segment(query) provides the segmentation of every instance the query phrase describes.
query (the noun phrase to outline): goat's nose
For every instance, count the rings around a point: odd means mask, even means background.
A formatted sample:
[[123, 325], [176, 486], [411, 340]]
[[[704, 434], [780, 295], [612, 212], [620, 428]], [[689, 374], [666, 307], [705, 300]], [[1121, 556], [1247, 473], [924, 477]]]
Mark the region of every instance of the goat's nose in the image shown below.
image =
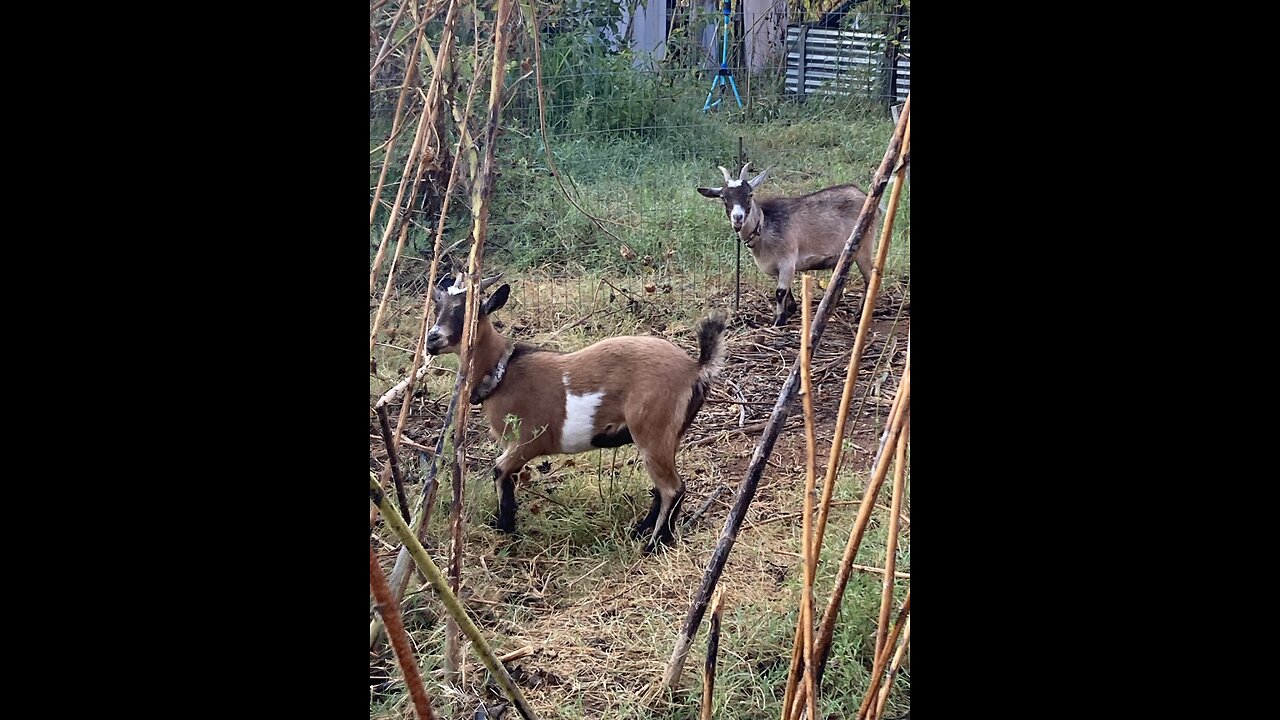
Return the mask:
[[436, 330], [432, 329], [428, 334], [427, 339], [429, 343], [434, 343], [440, 339], [440, 333]]

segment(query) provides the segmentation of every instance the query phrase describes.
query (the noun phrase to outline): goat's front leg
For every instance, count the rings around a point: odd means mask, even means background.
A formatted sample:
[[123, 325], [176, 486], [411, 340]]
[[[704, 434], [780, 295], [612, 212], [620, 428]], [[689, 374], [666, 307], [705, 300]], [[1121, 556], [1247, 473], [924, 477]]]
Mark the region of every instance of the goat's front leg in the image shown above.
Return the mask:
[[776, 312], [774, 322], [775, 327], [785, 325], [790, 316], [795, 313], [797, 308], [792, 291], [792, 287], [795, 269], [793, 265], [779, 267], [778, 286], [775, 295], [776, 300], [775, 304]]
[[515, 533], [515, 516], [517, 505], [514, 488], [516, 478], [524, 467], [525, 459], [515, 453], [514, 449], [510, 449], [496, 461], [494, 470], [495, 489], [499, 497], [497, 516], [493, 525], [498, 530], [508, 533]]

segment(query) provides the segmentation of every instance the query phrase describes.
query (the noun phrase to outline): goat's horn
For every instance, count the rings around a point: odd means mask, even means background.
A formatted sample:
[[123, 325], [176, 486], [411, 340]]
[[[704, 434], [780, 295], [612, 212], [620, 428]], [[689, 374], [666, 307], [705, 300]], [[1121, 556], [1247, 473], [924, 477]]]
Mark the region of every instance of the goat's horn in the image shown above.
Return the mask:
[[501, 278], [501, 273], [500, 273], [489, 278], [482, 280], [479, 286], [479, 291], [484, 292]]
[[732, 178], [728, 170], [722, 166], [717, 166], [722, 173], [725, 181], [727, 183], [732, 181]]

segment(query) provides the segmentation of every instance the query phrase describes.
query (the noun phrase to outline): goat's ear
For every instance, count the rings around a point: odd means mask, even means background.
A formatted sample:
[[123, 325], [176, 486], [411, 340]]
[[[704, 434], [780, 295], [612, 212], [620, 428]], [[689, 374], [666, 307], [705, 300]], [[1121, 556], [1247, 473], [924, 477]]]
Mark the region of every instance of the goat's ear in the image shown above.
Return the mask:
[[506, 303], [508, 299], [511, 285], [504, 283], [493, 295], [484, 302], [483, 307], [484, 314], [488, 315], [502, 308]]
[[754, 178], [748, 181], [749, 184], [753, 191], [759, 187], [767, 178], [771, 168], [767, 168]]
[[719, 187], [714, 188], [698, 187], [697, 192], [704, 196], [709, 198], [718, 199], [722, 197], [722, 192], [723, 188]]
[[432, 294], [434, 303], [437, 308], [446, 300], [446, 293], [437, 286], [432, 288]]

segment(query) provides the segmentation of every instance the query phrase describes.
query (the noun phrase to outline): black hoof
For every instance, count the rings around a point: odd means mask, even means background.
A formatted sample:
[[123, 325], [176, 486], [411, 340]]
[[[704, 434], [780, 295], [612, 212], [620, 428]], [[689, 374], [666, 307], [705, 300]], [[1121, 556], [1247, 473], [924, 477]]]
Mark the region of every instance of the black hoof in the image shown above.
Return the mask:
[[515, 533], [516, 528], [514, 522], [503, 523], [499, 518], [494, 518], [489, 520], [486, 524], [491, 528], [509, 535]]
[[674, 536], [668, 533], [660, 533], [656, 543], [651, 539], [645, 542], [643, 549], [643, 554], [647, 556], [653, 554], [659, 549], [665, 550], [675, 546], [675, 540]]

